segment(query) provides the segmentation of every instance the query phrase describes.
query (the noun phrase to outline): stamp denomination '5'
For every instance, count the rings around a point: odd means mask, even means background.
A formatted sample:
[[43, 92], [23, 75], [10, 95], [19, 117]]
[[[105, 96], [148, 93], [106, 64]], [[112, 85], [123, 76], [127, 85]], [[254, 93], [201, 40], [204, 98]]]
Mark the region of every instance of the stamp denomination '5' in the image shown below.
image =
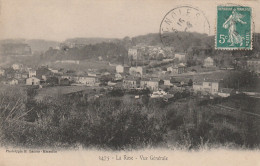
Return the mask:
[[219, 49], [229, 49], [233, 50], [240, 49], [249, 50], [247, 49], [252, 49], [252, 37], [251, 30], [252, 10], [250, 7], [238, 6], [218, 6], [217, 9], [217, 23], [216, 44], [216, 48]]

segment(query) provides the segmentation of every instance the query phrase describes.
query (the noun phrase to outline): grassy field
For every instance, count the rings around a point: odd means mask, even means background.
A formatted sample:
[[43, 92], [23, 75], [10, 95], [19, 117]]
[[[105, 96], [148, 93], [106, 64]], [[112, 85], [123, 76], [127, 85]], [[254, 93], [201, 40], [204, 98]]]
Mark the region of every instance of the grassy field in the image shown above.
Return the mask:
[[111, 71], [115, 70], [115, 67], [111, 66], [109, 66], [108, 62], [100, 61], [84, 60], [82, 61], [80, 61], [79, 64], [65, 64], [52, 62], [48, 63], [49, 66], [55, 68], [61, 68], [78, 71], [88, 71], [88, 69], [95, 69], [99, 70], [101, 69], [105, 69], [109, 71]]
[[37, 90], [37, 95], [35, 97], [36, 100], [40, 101], [47, 97], [56, 98], [60, 96], [60, 95], [64, 95], [76, 92], [84, 91], [86, 93], [92, 93], [95, 91], [92, 89], [100, 89], [100, 87], [95, 87], [79, 86], [57, 86], [55, 87], [50, 87], [42, 88]]

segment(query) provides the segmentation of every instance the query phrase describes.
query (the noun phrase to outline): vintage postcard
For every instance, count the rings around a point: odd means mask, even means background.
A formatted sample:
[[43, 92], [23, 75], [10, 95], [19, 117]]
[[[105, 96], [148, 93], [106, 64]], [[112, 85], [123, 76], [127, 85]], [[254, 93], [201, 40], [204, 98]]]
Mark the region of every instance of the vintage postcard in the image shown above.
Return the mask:
[[0, 166], [47, 166], [52, 165], [63, 166], [80, 165], [164, 165], [185, 166], [189, 165], [208, 166], [260, 166], [260, 7], [260, 1], [256, 0], [186, 0], [182, 1], [174, 0], [96, 0], [0, 0]]

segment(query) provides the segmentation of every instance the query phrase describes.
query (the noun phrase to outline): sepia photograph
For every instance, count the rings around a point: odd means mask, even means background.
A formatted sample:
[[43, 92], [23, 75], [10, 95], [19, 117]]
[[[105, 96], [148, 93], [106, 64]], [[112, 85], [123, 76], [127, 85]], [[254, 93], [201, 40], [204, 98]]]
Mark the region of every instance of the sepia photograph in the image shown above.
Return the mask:
[[260, 165], [260, 4], [259, 0], [220, 0], [183, 0], [157, 0], [110, 0], [45, 0], [0, 0], [0, 157], [0, 165], [6, 166], [55, 165], [158, 165], [205, 165], [209, 166]]

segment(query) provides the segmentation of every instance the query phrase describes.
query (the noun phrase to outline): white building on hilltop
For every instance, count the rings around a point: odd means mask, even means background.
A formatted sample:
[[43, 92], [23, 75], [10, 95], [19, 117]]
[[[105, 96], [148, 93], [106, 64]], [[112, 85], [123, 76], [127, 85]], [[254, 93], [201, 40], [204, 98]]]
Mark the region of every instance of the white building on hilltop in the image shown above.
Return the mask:
[[117, 65], [116, 68], [116, 72], [119, 73], [124, 73], [124, 66], [121, 65]]
[[214, 60], [210, 57], [206, 57], [208, 58], [204, 59], [204, 63], [203, 66], [206, 67], [214, 67]]

